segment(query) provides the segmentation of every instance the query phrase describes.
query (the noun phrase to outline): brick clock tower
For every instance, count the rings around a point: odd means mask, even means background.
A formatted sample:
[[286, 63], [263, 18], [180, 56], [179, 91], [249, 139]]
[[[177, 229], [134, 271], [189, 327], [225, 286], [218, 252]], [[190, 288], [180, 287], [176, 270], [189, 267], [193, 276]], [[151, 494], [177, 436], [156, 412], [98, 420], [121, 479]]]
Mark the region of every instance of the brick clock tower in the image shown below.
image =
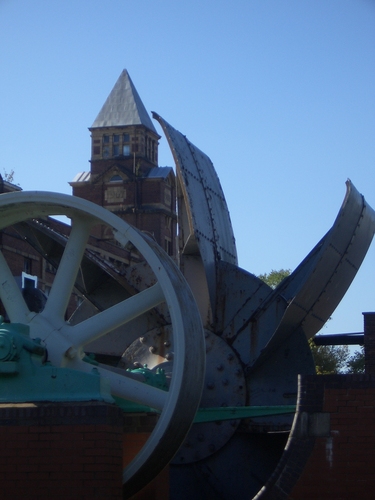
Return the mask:
[[[160, 138], [141, 100], [127, 71], [124, 69], [90, 129], [92, 139], [91, 152], [91, 168], [89, 172], [80, 172], [70, 183], [74, 195], [89, 200], [106, 208], [134, 226], [152, 236], [169, 255], [175, 255], [176, 225], [176, 200], [175, 177], [172, 167], [158, 167], [158, 142]], [[112, 235], [103, 233], [94, 235], [104, 239], [111, 239]]]

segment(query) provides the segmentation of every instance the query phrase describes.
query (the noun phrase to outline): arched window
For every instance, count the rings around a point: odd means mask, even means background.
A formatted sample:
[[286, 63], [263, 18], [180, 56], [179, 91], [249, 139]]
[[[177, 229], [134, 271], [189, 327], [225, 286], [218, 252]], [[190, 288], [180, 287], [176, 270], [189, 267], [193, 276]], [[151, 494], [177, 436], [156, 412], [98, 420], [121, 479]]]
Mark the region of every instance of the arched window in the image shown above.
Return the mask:
[[112, 176], [110, 180], [108, 181], [111, 182], [122, 182], [123, 178], [122, 180], [121, 176], [116, 174], [117, 175]]

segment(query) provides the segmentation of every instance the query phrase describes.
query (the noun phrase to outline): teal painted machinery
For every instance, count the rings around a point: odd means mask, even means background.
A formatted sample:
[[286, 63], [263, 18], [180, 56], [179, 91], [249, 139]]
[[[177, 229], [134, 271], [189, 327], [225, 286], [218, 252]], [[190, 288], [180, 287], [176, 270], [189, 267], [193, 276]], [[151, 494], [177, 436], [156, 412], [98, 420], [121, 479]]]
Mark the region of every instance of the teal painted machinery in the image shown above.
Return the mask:
[[40, 339], [30, 339], [28, 325], [2, 323], [0, 325], [0, 402], [6, 403], [29, 402], [88, 401], [92, 400], [114, 402], [111, 395], [109, 383], [102, 377], [94, 366], [88, 374], [67, 368], [53, 366], [47, 359], [47, 352]]

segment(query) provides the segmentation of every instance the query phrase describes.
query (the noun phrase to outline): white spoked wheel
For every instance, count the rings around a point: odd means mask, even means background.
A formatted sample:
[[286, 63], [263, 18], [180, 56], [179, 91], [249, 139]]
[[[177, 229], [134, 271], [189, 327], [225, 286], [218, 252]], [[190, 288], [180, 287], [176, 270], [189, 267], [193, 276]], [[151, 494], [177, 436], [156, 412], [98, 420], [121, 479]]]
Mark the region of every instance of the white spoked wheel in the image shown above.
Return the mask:
[[[111, 383], [111, 394], [160, 410], [161, 415], [152, 434], [140, 452], [124, 471], [124, 494], [129, 497], [151, 480], [171, 459], [183, 441], [190, 427], [199, 404], [204, 376], [205, 362], [204, 337], [199, 313], [193, 297], [182, 275], [169, 257], [154, 243], [145, 239], [141, 233], [110, 212], [99, 206], [85, 200], [67, 195], [44, 192], [17, 192], [0, 195], [0, 231], [19, 222], [50, 216], [63, 215], [71, 219], [71, 230], [45, 306], [42, 312], [36, 313], [30, 311], [4, 257], [0, 253], [0, 298], [11, 322], [29, 325], [31, 338], [40, 338], [47, 349], [49, 361], [54, 365], [90, 372], [93, 366], [82, 360], [85, 345], [165, 302], [168, 307], [173, 330], [174, 358], [170, 387], [168, 392], [153, 387], [101, 367], [98, 372]], [[92, 227], [98, 224], [104, 224], [111, 228], [118, 243], [123, 246], [131, 243], [142, 255], [155, 275], [155, 284], [123, 301], [74, 326], [65, 321], [64, 317], [71, 295]]]

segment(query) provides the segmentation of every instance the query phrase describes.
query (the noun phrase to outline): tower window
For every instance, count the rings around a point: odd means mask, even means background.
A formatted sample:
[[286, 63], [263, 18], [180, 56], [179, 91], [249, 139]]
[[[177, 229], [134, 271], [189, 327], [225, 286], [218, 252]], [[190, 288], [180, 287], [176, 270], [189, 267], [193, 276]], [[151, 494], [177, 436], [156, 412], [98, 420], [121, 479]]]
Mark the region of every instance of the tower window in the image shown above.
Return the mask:
[[166, 238], [165, 239], [165, 250], [168, 255], [172, 255], [173, 254], [172, 247], [172, 243], [170, 239]]
[[119, 145], [114, 145], [113, 148], [113, 156], [119, 156], [120, 152], [120, 148]]
[[99, 155], [100, 153], [100, 146], [94, 146], [93, 149], [93, 154], [95, 155]]
[[146, 155], [148, 159], [150, 156], [150, 141], [148, 137], [146, 135]]
[[113, 143], [119, 143], [120, 139], [120, 136], [116, 134], [114, 135], [113, 136]]
[[129, 156], [130, 154], [130, 146], [129, 141], [130, 143], [130, 138], [129, 134], [125, 134], [124, 132], [123, 137], [123, 145], [122, 149], [124, 157], [125, 156]]
[[32, 270], [32, 260], [30, 258], [26, 257], [25, 256], [24, 261], [23, 269], [25, 273], [31, 274]]
[[109, 148], [108, 146], [104, 146], [103, 149], [103, 156], [104, 158], [108, 158], [109, 156]]
[[109, 144], [109, 136], [107, 135], [103, 135], [103, 143], [105, 144]]

